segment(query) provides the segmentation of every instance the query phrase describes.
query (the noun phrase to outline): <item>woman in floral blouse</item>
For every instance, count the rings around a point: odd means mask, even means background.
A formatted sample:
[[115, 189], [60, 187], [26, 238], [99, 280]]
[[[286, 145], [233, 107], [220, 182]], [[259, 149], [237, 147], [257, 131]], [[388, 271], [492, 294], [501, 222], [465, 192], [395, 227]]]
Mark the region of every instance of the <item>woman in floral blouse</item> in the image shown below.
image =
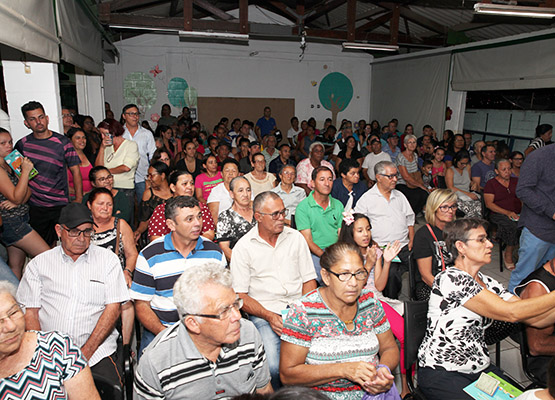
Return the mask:
[[378, 394], [390, 390], [393, 384], [393, 376], [391, 372], [399, 362], [399, 351], [383, 309], [371, 290], [363, 289], [369, 276], [357, 245], [339, 242], [326, 248], [321, 258], [322, 276], [325, 286], [308, 293], [292, 305], [285, 320], [281, 338], [280, 371], [281, 380], [284, 385], [295, 385], [310, 386], [325, 392], [330, 398], [340, 400], [361, 399], [365, 393]]
[[470, 398], [463, 393], [463, 388], [477, 380], [482, 372], [493, 372], [502, 378], [507, 379], [499, 368], [491, 363], [484, 337], [484, 327], [488, 319], [516, 322], [520, 321], [536, 327], [543, 327], [555, 324], [555, 292], [531, 299], [521, 300], [510, 293], [497, 281], [479, 272], [481, 267], [491, 262], [491, 252], [493, 246], [486, 233], [486, 222], [476, 218], [468, 218], [455, 221], [447, 224], [443, 233], [447, 248], [455, 259], [454, 265], [440, 272], [435, 276], [429, 301], [427, 324], [427, 331], [419, 350], [419, 364], [418, 381], [420, 389], [428, 400], [461, 399]]

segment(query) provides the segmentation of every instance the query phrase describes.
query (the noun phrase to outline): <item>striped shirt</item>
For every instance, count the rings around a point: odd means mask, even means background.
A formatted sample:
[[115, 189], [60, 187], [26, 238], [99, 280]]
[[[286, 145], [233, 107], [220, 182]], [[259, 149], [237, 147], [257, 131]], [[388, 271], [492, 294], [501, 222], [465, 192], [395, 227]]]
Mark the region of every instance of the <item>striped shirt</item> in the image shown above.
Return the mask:
[[226, 259], [218, 245], [207, 239], [199, 237], [195, 248], [184, 258], [174, 246], [172, 239], [172, 232], [152, 242], [140, 252], [137, 261], [130, 293], [132, 299], [137, 300], [149, 301], [153, 310], [163, 325], [170, 326], [179, 320], [177, 310], [173, 302], [173, 287], [176, 281], [187, 268], [197, 265], [201, 265], [209, 261], [220, 263], [224, 269], [227, 264]]
[[36, 344], [31, 361], [19, 372], [0, 380], [0, 399], [4, 400], [27, 399], [55, 399], [60, 400], [68, 398], [64, 386], [64, 382], [76, 376], [86, 367], [87, 363], [80, 350], [68, 337], [55, 332], [44, 332], [34, 331], [36, 335]]
[[135, 373], [134, 388], [136, 399], [230, 399], [235, 396], [246, 393], [252, 393], [268, 384], [270, 380], [269, 370], [261, 337], [254, 325], [249, 321], [241, 319], [240, 341], [230, 344], [224, 344], [215, 363], [204, 357], [197, 349], [186, 328], [182, 323], [176, 324], [160, 333], [149, 346], [145, 349]]
[[[41, 329], [45, 331], [57, 331], [70, 336], [77, 346], [82, 347], [87, 341], [108, 304], [121, 303], [129, 300], [129, 295], [119, 260], [113, 252], [91, 244], [86, 252], [74, 262], [63, 250], [61, 246], [42, 253], [29, 262], [17, 292], [17, 299], [28, 308], [38, 308]], [[116, 351], [118, 334], [116, 329], [113, 330], [90, 358], [88, 365], [92, 366]]]
[[32, 205], [42, 207], [48, 207], [63, 206], [68, 204], [68, 187], [67, 168], [81, 164], [80, 160], [70, 140], [64, 136], [52, 131], [52, 135], [48, 138], [44, 139], [38, 139], [32, 133], [19, 140], [15, 147], [21, 154], [30, 159], [33, 163], [35, 168], [38, 172], [37, 176], [29, 181], [29, 186], [31, 189], [31, 196], [28, 202]]

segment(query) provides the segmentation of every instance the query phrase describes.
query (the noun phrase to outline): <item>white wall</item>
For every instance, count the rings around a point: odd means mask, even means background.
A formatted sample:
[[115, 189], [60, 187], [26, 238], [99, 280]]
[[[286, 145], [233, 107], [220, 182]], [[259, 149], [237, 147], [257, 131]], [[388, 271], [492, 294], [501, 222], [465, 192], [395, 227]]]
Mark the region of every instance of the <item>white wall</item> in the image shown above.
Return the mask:
[[45, 109], [46, 114], [49, 116], [49, 129], [58, 132], [63, 132], [62, 128], [61, 113], [60, 95], [58, 75], [58, 65], [53, 63], [27, 62], [26, 64], [29, 68], [26, 70], [24, 63], [19, 61], [9, 61], [3, 60], [2, 64], [8, 104], [8, 111], [10, 118], [11, 131], [14, 142], [31, 132], [23, 123], [23, 117], [21, 111], [21, 106], [26, 103], [33, 100], [41, 103]]
[[[296, 115], [302, 120], [314, 116], [320, 127], [331, 112], [321, 106], [318, 97], [318, 85], [324, 76], [331, 72], [341, 72], [351, 80], [354, 88], [353, 98], [347, 108], [338, 114], [338, 120], [345, 118], [356, 120], [369, 117], [370, 101], [370, 62], [373, 57], [365, 53], [343, 52], [340, 45], [308, 43], [303, 60], [299, 62], [300, 42], [285, 42], [250, 40], [247, 46], [239, 45], [180, 42], [177, 35], [147, 34], [115, 43], [121, 55], [120, 64], [105, 64], [104, 86], [105, 96], [117, 116], [125, 102], [123, 95], [123, 82], [127, 74], [137, 71], [146, 73], [152, 77], [150, 70], [157, 65], [163, 72], [154, 78], [158, 95], [156, 103], [146, 111], [145, 119], [150, 119], [151, 114], [160, 112], [162, 104], [168, 103], [167, 86], [172, 77], [183, 77], [189, 85], [197, 89], [199, 97], [294, 98]], [[179, 115], [178, 107], [172, 107], [172, 115]], [[261, 104], [260, 115], [264, 109]], [[317, 83], [314, 87], [312, 81]]]

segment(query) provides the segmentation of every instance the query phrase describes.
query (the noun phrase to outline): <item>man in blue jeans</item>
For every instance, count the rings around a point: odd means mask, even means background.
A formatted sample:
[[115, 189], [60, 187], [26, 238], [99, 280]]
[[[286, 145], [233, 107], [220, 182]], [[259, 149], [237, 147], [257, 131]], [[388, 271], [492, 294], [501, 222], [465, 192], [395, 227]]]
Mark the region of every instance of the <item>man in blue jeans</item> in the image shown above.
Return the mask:
[[519, 259], [509, 281], [508, 291], [513, 292], [516, 286], [532, 272], [549, 260], [555, 258], [555, 176], [552, 163], [555, 158], [555, 145], [551, 144], [534, 151], [526, 159], [521, 169], [516, 195], [523, 203], [522, 210], [519, 221], [519, 227], [523, 227], [520, 239]]
[[254, 216], [258, 224], [239, 240], [234, 248], [230, 266], [234, 290], [244, 302], [243, 308], [260, 333], [264, 346], [270, 371], [272, 386], [275, 390], [281, 386], [279, 374], [280, 337], [283, 326], [282, 315], [287, 312], [288, 305], [316, 288], [316, 275], [307, 243], [299, 232], [285, 225], [287, 210], [278, 194], [268, 191], [258, 194], [253, 202]]

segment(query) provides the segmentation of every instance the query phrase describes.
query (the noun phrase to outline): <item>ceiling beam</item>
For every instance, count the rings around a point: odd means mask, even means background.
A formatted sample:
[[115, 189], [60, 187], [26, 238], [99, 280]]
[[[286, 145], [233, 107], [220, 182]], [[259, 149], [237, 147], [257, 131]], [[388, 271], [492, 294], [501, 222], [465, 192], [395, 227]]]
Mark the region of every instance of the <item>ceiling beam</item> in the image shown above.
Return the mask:
[[356, 0], [347, 0], [347, 41], [351, 42], [355, 40], [356, 32], [355, 26], [356, 20]]
[[356, 28], [356, 33], [358, 34], [364, 32], [368, 32], [384, 24], [388, 21], [390, 20], [393, 15], [393, 12], [387, 12], [381, 16], [374, 19]]
[[[186, 30], [184, 24], [184, 18], [176, 17], [169, 17], [143, 16], [125, 13], [113, 13], [109, 16], [109, 20], [104, 22], [109, 24], [126, 26], [150, 28], [158, 28], [172, 30]], [[204, 20], [192, 19], [192, 30], [226, 32], [240, 32], [240, 27], [239, 22]], [[193, 0], [184, 0], [186, 9], [186, 3]]]
[[298, 15], [289, 7], [282, 2], [278, 1], [270, 1], [269, 3], [276, 8], [281, 11], [282, 14], [293, 22], [297, 23], [298, 19]]
[[306, 12], [307, 16], [305, 20], [307, 24], [317, 19], [321, 16], [335, 9], [346, 2], [346, 0], [327, 0], [312, 8]]
[[192, 31], [193, 29], [193, 0], [183, 0], [183, 30], [188, 31]]
[[209, 12], [214, 16], [222, 20], [227, 21], [234, 19], [234, 17], [205, 0], [194, 0], [194, 4], [200, 7]]
[[[431, 19], [421, 15], [415, 12], [409, 8], [404, 6], [400, 8], [400, 15], [419, 25], [423, 26], [435, 32], [443, 34], [447, 34], [448, 30], [447, 26], [440, 24], [435, 21]], [[392, 3], [380, 2], [379, 5], [389, 10], [393, 10], [393, 8], [398, 4]]]
[[[316, 29], [307, 28], [306, 30], [308, 38], [321, 38], [326, 39], [347, 40], [347, 31]], [[414, 38], [404, 34], [399, 34], [398, 39], [399, 45], [408, 44], [414, 44], [431, 46], [436, 47], [440, 47], [444, 45], [442, 38]], [[356, 35], [355, 40], [358, 41], [364, 41], [381, 42], [385, 44], [388, 44], [390, 40], [390, 34], [366, 33], [361, 33]], [[298, 28], [294, 27], [293, 30], [293, 35], [298, 35]]]
[[240, 26], [239, 33], [244, 34], [248, 34], [249, 32], [248, 15], [248, 0], [239, 0], [239, 24]]
[[400, 7], [397, 3], [393, 9], [392, 16], [390, 24], [390, 44], [393, 45], [398, 45], [399, 28], [400, 8]]

